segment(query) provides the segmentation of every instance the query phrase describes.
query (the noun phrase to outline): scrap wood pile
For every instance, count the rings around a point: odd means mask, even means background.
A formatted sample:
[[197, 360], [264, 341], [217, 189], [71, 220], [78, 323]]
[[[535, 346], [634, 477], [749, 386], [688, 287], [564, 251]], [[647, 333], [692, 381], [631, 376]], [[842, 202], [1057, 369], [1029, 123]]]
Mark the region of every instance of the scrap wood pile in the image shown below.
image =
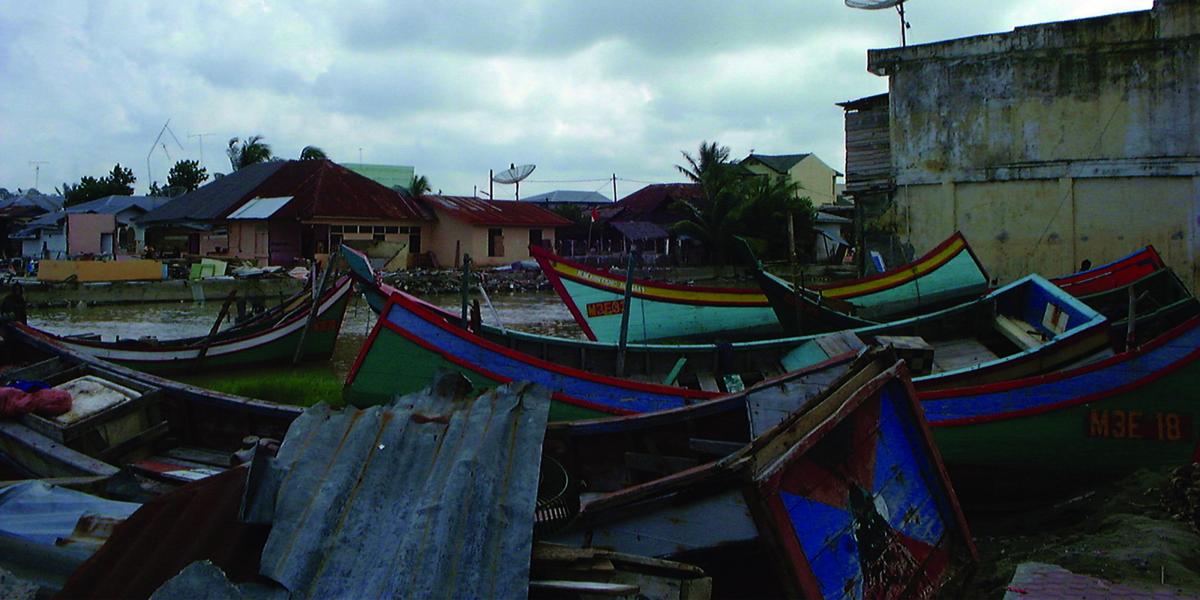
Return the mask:
[[[421, 296], [435, 294], [451, 294], [460, 292], [462, 283], [462, 272], [449, 270], [407, 270], [381, 274], [383, 282], [407, 292]], [[514, 269], [510, 270], [472, 271], [470, 275], [470, 286], [473, 290], [481, 283], [487, 292], [522, 292], [545, 291], [550, 289], [549, 281], [538, 271]]]
[[1195, 530], [1200, 531], [1200, 463], [1191, 463], [1173, 470], [1162, 498], [1163, 507], [1176, 519], [1189, 523]]

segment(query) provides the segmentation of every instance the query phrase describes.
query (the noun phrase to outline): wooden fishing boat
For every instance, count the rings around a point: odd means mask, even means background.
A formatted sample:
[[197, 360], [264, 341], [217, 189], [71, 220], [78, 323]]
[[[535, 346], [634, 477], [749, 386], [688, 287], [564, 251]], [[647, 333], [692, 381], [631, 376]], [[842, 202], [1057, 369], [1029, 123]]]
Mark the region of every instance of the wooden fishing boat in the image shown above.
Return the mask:
[[281, 440], [291, 422], [303, 411], [299, 408], [233, 396], [176, 382], [100, 360], [47, 337], [17, 329], [4, 339], [6, 344], [19, 347], [23, 356], [48, 356], [45, 360], [4, 373], [6, 380], [39, 381], [72, 392], [73, 408], [68, 414], [50, 418], [29, 414], [15, 420], [0, 420], [0, 457], [31, 478], [111, 477], [126, 466], [148, 481], [170, 486], [208, 476], [238, 464], [237, 452], [253, 445], [257, 439]]
[[269, 323], [260, 323], [213, 336], [168, 340], [125, 340], [109, 341], [61, 336], [21, 323], [7, 323], [9, 330], [23, 335], [51, 340], [69, 348], [140, 370], [159, 373], [179, 372], [201, 368], [232, 368], [292, 361], [299, 345], [303, 344], [302, 359], [323, 359], [331, 355], [352, 290], [352, 282], [348, 276], [343, 276], [322, 295], [315, 318], [309, 321], [314, 302], [300, 302], [298, 308]]
[[990, 384], [920, 392], [921, 402], [946, 462], [965, 476], [973, 474], [994, 481], [1012, 480], [993, 476], [997, 470], [1019, 476], [1022, 482], [1040, 473], [1056, 480], [1074, 476], [1096, 477], [1135, 469], [1200, 460], [1200, 448], [1195, 427], [1200, 421], [1200, 339], [1200, 316], [1193, 316], [1147, 343], [1099, 361], [1058, 372]]
[[730, 344], [630, 345], [624, 350], [623, 373], [619, 367], [621, 350], [617, 345], [485, 328], [468, 332], [457, 316], [400, 291], [367, 281], [367, 299], [392, 294], [347, 378], [346, 399], [360, 406], [389, 400], [393, 395], [420, 390], [437, 370], [447, 369], [463, 373], [477, 385], [490, 386], [517, 380], [539, 382], [555, 392], [551, 419], [600, 417], [605, 414], [626, 414], [667, 409], [737, 391], [758, 382], [874, 343], [907, 348], [920, 390], [998, 381], [1044, 372], [1090, 356], [1109, 345], [1104, 317], [1037, 276], [1029, 276], [968, 304], [919, 317], [838, 334]]
[[1100, 293], [1125, 286], [1154, 272], [1166, 268], [1165, 262], [1151, 244], [1115, 261], [1087, 270], [1053, 279], [1054, 283], [1066, 291], [1078, 297]]
[[[642, 456], [666, 426], [665, 441], [679, 437], [678, 424], [655, 415], [620, 418], [593, 423], [551, 425], [546, 444], [547, 452], [555, 453], [588, 483], [580, 511], [567, 530], [552, 537], [555, 542], [584, 547], [601, 547], [659, 557], [674, 557], [702, 567], [716, 584], [734, 588], [714, 591], [716, 597], [733, 592], [750, 596], [824, 598], [931, 598], [948, 578], [952, 567], [974, 559], [976, 550], [902, 365], [886, 353], [877, 353], [855, 365], [815, 397], [801, 388], [782, 394], [772, 385], [745, 392], [739, 407], [725, 414], [741, 416], [745, 443], [690, 438], [685, 445], [671, 444], [657, 454]], [[776, 423], [755, 421], [760, 406], [776, 408], [791, 402], [793, 410]], [[645, 446], [628, 446], [625, 462], [610, 461], [634, 437]], [[693, 423], [704, 424], [695, 407], [684, 411]], [[588, 453], [599, 448], [599, 463]], [[793, 383], [802, 385], [806, 376], [798, 375]]]
[[[809, 287], [810, 294], [834, 306], [826, 316], [822, 310], [805, 320], [806, 332], [820, 332], [853, 327], [951, 305], [987, 291], [989, 277], [961, 233], [956, 233], [911, 264], [864, 278]], [[646, 341], [711, 335], [733, 332], [741, 337], [778, 331], [778, 324], [771, 316], [770, 289], [715, 288], [677, 285], [635, 278], [630, 302], [628, 336], [629, 341]], [[530, 251], [589, 339], [606, 342], [618, 342], [626, 277], [610, 271], [593, 268], [555, 255], [544, 248], [534, 247]]]
[[[759, 285], [775, 312], [785, 333], [791, 335], [837, 329], [864, 327], [883, 320], [851, 302], [845, 302], [820, 290], [802, 289], [798, 294], [793, 284], [769, 272], [748, 252], [754, 265], [753, 272]], [[1096, 268], [1051, 280], [1050, 281], [1075, 297], [1099, 296], [1117, 289], [1124, 288], [1145, 276], [1166, 268], [1164, 263], [1151, 245], [1122, 259]], [[913, 282], [912, 293], [924, 301], [924, 306], [938, 305], [938, 297], [922, 294], [921, 279]]]

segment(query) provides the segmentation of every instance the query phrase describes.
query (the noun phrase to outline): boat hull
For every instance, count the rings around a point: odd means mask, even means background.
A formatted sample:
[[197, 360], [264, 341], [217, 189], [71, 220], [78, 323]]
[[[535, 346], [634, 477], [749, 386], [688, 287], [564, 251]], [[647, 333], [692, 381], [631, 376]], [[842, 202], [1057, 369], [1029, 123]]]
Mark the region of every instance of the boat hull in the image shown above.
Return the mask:
[[962, 469], [996, 470], [1053, 475], [1100, 475], [1146, 467], [1178, 464], [1199, 458], [1195, 425], [1200, 422], [1200, 351], [1200, 317], [1195, 317], [1143, 346], [1092, 365], [1036, 377], [993, 385], [922, 393], [922, 403], [947, 464]]
[[110, 343], [74, 339], [58, 336], [23, 325], [11, 324], [31, 335], [50, 339], [67, 348], [111, 362], [150, 373], [176, 373], [199, 369], [232, 368], [291, 362], [303, 337], [302, 359], [319, 359], [331, 356], [352, 290], [350, 283], [347, 279], [324, 296], [317, 315], [306, 335], [305, 330], [309, 314], [307, 310], [294, 314], [273, 327], [259, 328], [239, 336], [220, 338], [206, 347], [201, 337], [181, 346], [167, 343], [161, 345]]

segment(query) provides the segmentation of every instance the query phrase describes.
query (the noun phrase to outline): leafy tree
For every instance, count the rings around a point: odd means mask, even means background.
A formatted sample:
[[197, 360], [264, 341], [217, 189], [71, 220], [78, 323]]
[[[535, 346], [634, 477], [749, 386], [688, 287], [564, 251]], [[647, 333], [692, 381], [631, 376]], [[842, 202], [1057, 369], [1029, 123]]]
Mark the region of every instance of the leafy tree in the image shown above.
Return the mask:
[[137, 181], [131, 169], [122, 168], [118, 162], [109, 174], [98, 178], [87, 176], [82, 177], [79, 183], [72, 185], [65, 182], [61, 189], [56, 189], [64, 198], [64, 206], [70, 206], [113, 195], [132, 195], [134, 190], [133, 184]]
[[327, 160], [328, 158], [327, 154], [320, 148], [315, 146], [310, 145], [303, 148], [300, 155], [300, 160]]
[[734, 241], [733, 236], [738, 233], [736, 217], [740, 206], [744, 199], [739, 188], [742, 178], [740, 169], [734, 164], [729, 162], [729, 148], [714, 142], [702, 142], [696, 157], [682, 151], [687, 165], [676, 165], [677, 169], [702, 190], [701, 198], [695, 200], [677, 199], [675, 206], [683, 212], [683, 218], [672, 226], [672, 231], [688, 235], [701, 241], [710, 249], [714, 263], [718, 266], [723, 266]]
[[424, 175], [418, 176], [414, 175], [412, 182], [408, 189], [409, 193], [414, 197], [418, 198], [431, 192], [431, 188], [428, 180]]
[[[814, 222], [815, 212], [809, 197], [798, 197], [798, 185], [786, 178], [763, 176], [753, 176], [745, 179], [741, 186], [743, 198], [734, 216], [738, 233], [753, 243], [757, 255], [775, 258], [788, 258], [788, 220], [792, 219], [796, 236], [801, 240], [811, 240], [810, 232]], [[803, 255], [810, 244], [797, 242], [797, 253]]]
[[186, 192], [194, 191], [204, 183], [208, 178], [208, 174], [205, 168], [200, 166], [199, 162], [194, 160], [180, 160], [173, 166], [168, 175], [167, 184], [168, 188], [181, 188]]
[[236, 171], [247, 166], [273, 160], [270, 146], [262, 141], [264, 136], [254, 135], [243, 141], [236, 137], [230, 139], [226, 151], [231, 163], [232, 170]]

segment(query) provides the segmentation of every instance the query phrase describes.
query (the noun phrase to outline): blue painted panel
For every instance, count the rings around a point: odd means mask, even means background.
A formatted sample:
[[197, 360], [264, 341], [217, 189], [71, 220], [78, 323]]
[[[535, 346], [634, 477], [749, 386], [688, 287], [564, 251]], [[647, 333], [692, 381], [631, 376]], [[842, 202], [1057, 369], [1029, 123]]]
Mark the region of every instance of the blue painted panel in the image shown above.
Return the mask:
[[1200, 347], [1200, 328], [1195, 328], [1173, 340], [1141, 355], [1094, 371], [1079, 373], [1075, 376], [1009, 390], [965, 396], [922, 401], [926, 416], [931, 423], [957, 419], [986, 416], [1030, 409], [1068, 401], [1090, 393], [1113, 389], [1161, 371]]
[[919, 430], [898, 411], [897, 402], [908, 402], [898, 385], [892, 384], [882, 391], [873, 487], [877, 506], [892, 528], [910, 537], [935, 546], [946, 531], [942, 514], [949, 504], [934, 499], [933, 493], [940, 493], [939, 481], [926, 452], [917, 452], [916, 448], [924, 448]]
[[810, 564], [811, 570], [819, 582], [825, 598], [844, 598], [847, 583], [851, 582], [852, 598], [861, 598], [863, 577], [858, 558], [858, 544], [854, 534], [854, 520], [852, 514], [844, 509], [817, 502], [801, 496], [781, 491], [779, 493], [791, 521], [793, 529]]
[[592, 403], [638, 412], [647, 412], [684, 406], [682, 399], [676, 395], [632, 389], [558, 373], [516, 359], [501, 353], [472, 343], [420, 318], [398, 305], [393, 305], [388, 315], [389, 321], [423, 341], [454, 357], [473, 365], [479, 365], [491, 372], [516, 381], [529, 381], [541, 384], [554, 391]]

